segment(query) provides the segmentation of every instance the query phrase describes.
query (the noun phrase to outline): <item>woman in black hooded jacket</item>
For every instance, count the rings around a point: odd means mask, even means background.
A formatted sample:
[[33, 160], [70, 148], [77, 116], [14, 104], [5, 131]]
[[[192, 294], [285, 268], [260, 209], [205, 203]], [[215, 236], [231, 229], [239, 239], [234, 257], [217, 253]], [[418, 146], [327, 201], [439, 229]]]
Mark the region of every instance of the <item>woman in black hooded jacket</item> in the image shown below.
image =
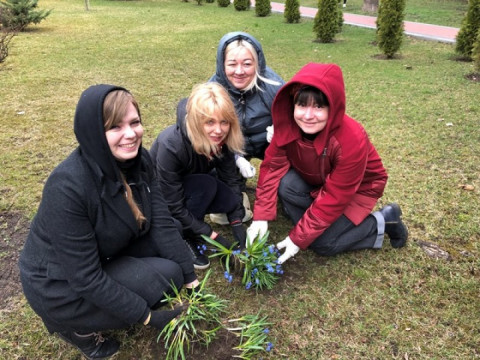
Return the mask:
[[182, 309], [156, 311], [165, 293], [172, 292], [172, 281], [179, 290], [182, 286], [195, 287], [198, 283], [191, 260], [181, 236], [179, 225], [171, 216], [154, 175], [152, 164], [148, 153], [142, 146], [143, 129], [137, 102], [126, 89], [110, 85], [94, 85], [83, 92], [76, 109], [74, 128], [79, 145], [52, 173], [45, 184], [42, 200], [33, 222], [19, 262], [22, 285], [26, 297], [34, 311], [39, 315], [50, 333], [56, 332], [59, 337], [79, 348], [86, 357], [91, 359], [108, 357], [118, 350], [119, 345], [115, 340], [103, 338], [101, 331], [125, 328], [136, 323], [150, 325], [161, 330], [165, 324], [180, 313]]

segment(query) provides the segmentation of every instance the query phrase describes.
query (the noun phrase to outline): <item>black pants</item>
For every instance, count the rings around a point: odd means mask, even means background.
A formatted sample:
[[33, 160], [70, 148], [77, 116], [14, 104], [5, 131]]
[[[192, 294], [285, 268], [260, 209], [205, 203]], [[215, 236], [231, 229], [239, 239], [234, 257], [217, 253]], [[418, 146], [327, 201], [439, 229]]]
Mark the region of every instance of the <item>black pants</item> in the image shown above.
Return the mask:
[[[376, 213], [370, 215], [361, 223], [357, 225], [353, 223], [346, 217], [342, 215], [311, 244], [310, 248], [318, 254], [324, 256], [332, 256], [343, 252], [369, 248], [381, 248], [383, 241], [383, 216], [379, 219]], [[290, 169], [280, 182], [279, 194], [285, 213], [292, 221], [294, 225], [301, 219], [314, 200], [309, 193], [316, 188], [305, 182], [295, 170]]]
[[185, 206], [196, 218], [203, 221], [206, 214], [215, 213], [224, 213], [228, 214], [236, 210], [241, 203], [241, 199], [233, 191], [230, 187], [214, 176], [207, 174], [194, 174], [186, 177], [184, 181], [184, 186]]

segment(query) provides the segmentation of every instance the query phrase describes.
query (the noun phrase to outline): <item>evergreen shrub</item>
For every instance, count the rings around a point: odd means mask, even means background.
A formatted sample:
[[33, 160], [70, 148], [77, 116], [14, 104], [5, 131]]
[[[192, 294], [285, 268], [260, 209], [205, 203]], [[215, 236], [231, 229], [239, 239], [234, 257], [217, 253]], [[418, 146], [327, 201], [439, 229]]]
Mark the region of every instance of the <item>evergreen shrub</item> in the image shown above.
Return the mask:
[[37, 24], [43, 20], [50, 14], [52, 10], [35, 10], [38, 6], [38, 0], [7, 0], [5, 1], [0, 1], [0, 23], [4, 29], [6, 28], [15, 30], [16, 31], [23, 31], [30, 23]]
[[255, 3], [255, 12], [258, 17], [264, 17], [270, 15], [271, 11], [271, 5], [270, 0], [256, 0]]
[[219, 7], [228, 7], [230, 4], [230, 0], [217, 0], [217, 3]]
[[379, 47], [383, 53], [389, 59], [393, 58], [400, 48], [403, 40], [403, 22], [405, 15], [405, 8], [406, 0], [381, 0], [380, 2], [376, 24], [377, 28], [377, 42]]
[[236, 11], [245, 11], [250, 9], [250, 0], [234, 0], [233, 4]]
[[469, 0], [469, 3], [466, 16], [463, 20], [459, 31], [456, 38], [456, 44], [455, 51], [459, 54], [467, 58], [471, 59], [473, 50], [474, 44], [476, 40], [478, 32], [480, 28], [480, 0]]
[[323, 43], [330, 43], [334, 41], [335, 34], [338, 32], [338, 9], [337, 0], [318, 0], [318, 10], [314, 20], [314, 32], [316, 35], [316, 41]]
[[286, 0], [285, 6], [284, 17], [287, 23], [298, 23], [300, 20], [300, 13], [299, 9], [300, 5], [298, 0]]

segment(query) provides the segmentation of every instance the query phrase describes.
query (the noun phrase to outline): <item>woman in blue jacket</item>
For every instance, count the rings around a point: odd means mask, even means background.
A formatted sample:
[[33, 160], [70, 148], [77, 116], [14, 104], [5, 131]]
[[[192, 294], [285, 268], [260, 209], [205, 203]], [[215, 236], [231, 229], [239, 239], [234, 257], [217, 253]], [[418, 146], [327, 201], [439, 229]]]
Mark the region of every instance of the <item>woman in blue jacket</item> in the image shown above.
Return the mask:
[[172, 282], [179, 290], [182, 286], [195, 287], [198, 283], [191, 259], [181, 236], [179, 225], [171, 216], [154, 175], [153, 165], [147, 151], [142, 146], [143, 129], [138, 105], [128, 90], [110, 85], [95, 85], [84, 91], [77, 106], [74, 123], [74, 129], [79, 145], [50, 175], [45, 185], [41, 202], [19, 261], [21, 279], [24, 293], [32, 308], [41, 318], [50, 333], [57, 333], [59, 337], [75, 346], [89, 359], [106, 358], [117, 352], [119, 345], [115, 340], [102, 337], [101, 331], [124, 328], [137, 323], [152, 326], [160, 330], [183, 309], [157, 311], [165, 294], [172, 291]]
[[[271, 108], [274, 97], [284, 82], [280, 76], [267, 66], [265, 56], [260, 42], [251, 35], [243, 32], [232, 32], [224, 35], [221, 39], [217, 48], [216, 71], [209, 81], [218, 82], [227, 90], [235, 108], [245, 140], [245, 154], [236, 154], [236, 164], [239, 170], [239, 177], [243, 180], [242, 191], [245, 192], [245, 179], [255, 176], [255, 168], [249, 163], [251, 158], [263, 159], [265, 151], [273, 135], [273, 130], [271, 114]], [[217, 215], [211, 217], [212, 221], [222, 224], [228, 223], [224, 217]], [[250, 216], [248, 198], [244, 192], [243, 196], [248, 213], [244, 221], [250, 220]]]

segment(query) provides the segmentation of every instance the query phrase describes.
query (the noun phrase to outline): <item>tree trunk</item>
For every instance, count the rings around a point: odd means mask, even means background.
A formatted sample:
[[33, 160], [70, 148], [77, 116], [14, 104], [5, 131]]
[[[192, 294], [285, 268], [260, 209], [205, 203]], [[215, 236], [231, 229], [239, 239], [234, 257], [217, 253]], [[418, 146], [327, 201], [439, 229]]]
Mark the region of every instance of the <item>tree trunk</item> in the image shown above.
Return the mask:
[[89, 0], [85, 0], [85, 7], [86, 11], [89, 11]]
[[379, 0], [364, 0], [362, 11], [373, 13], [377, 12], [379, 4]]

